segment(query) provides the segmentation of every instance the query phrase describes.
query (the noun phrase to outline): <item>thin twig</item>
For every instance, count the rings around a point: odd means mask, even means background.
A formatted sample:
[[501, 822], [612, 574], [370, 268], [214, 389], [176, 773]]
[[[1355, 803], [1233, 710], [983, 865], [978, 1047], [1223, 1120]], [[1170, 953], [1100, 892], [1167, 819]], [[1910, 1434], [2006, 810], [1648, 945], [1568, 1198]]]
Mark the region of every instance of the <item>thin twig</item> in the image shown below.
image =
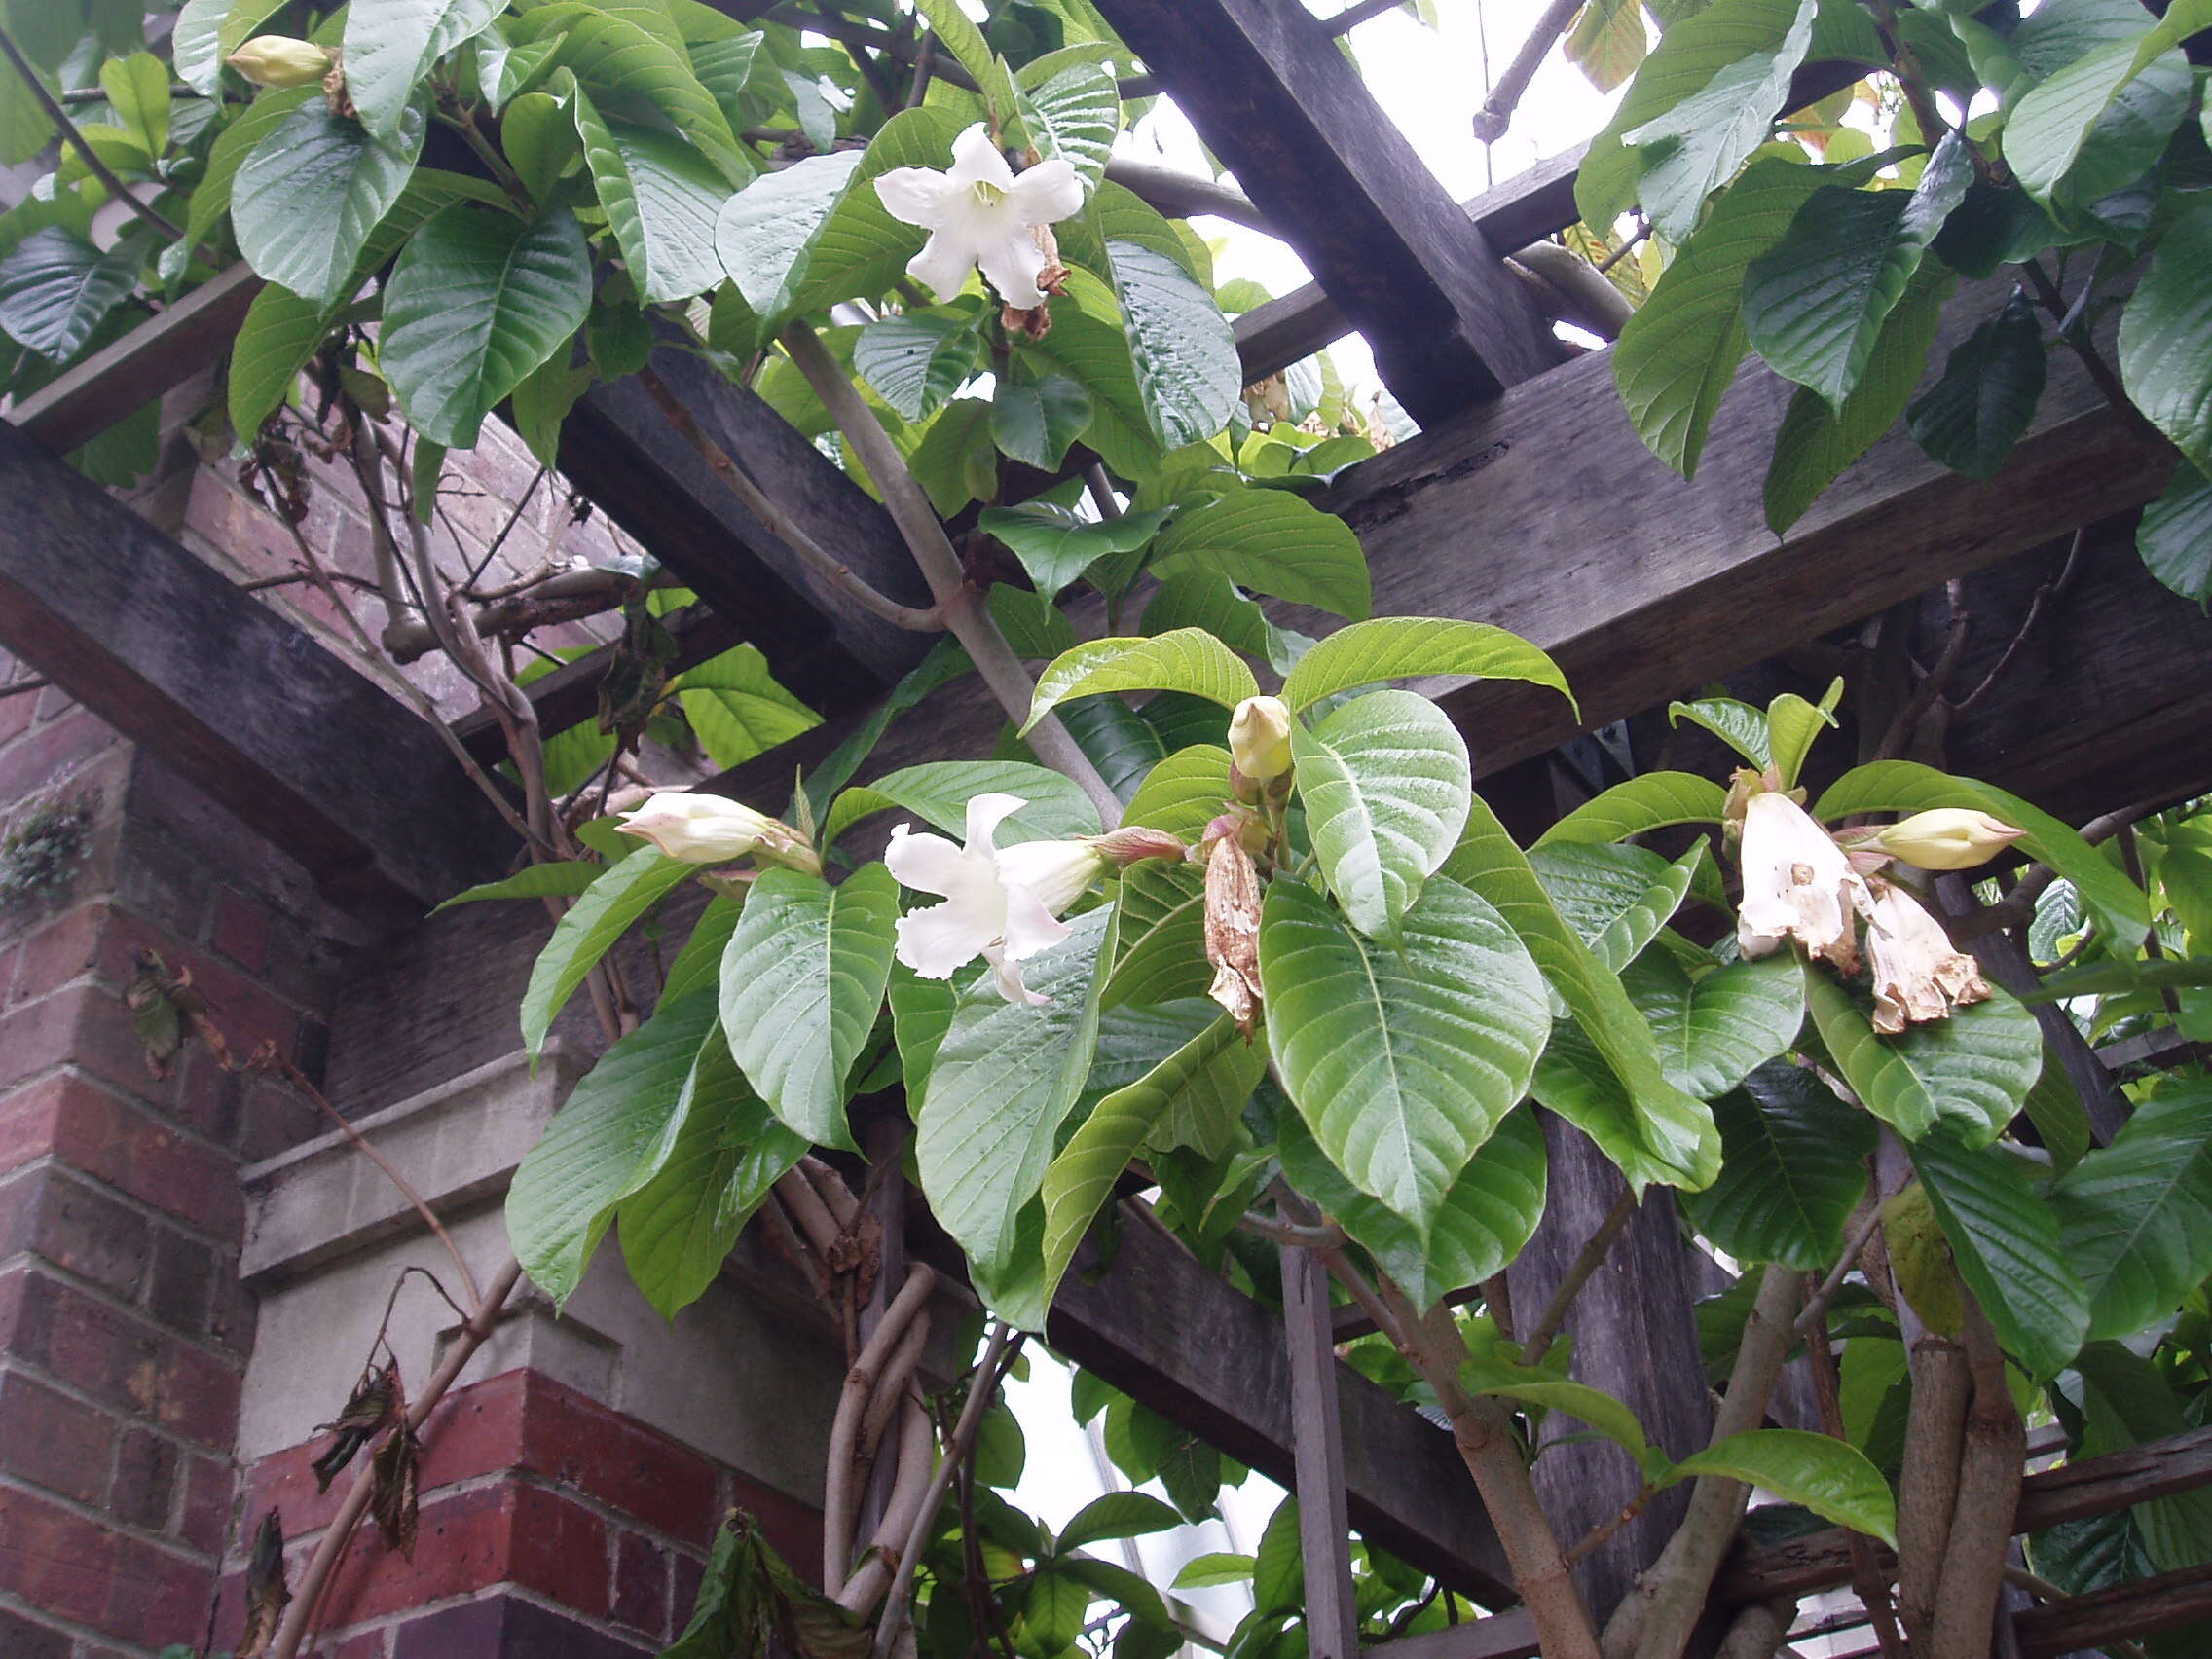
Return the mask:
[[1902, 755], [1915, 729], [1944, 692], [1962, 661], [1971, 632], [1972, 613], [1965, 604], [1964, 582], [1954, 579], [1946, 583], [1946, 597], [1950, 614], [1946, 643], [1935, 665], [1923, 677], [1894, 717], [1877, 750], [1876, 758], [1897, 758]]
[[[2169, 450], [2171, 444], [2130, 400], [2115, 369], [2107, 362], [2092, 341], [2078, 328], [2060, 335], [2082, 362], [2092, 383], [2137, 436]], [[2064, 323], [2071, 311], [2060, 288], [2036, 257], [2021, 262], [2021, 267], [2046, 313], [2057, 323]]]
[[1637, 1519], [1662, 1488], [1656, 1483], [1646, 1482], [1616, 1514], [1593, 1527], [1583, 1538], [1565, 1552], [1564, 1559], [1570, 1566], [1576, 1564], [1600, 1547], [1622, 1528]]
[[1823, 1323], [1827, 1309], [1881, 1222], [1880, 1204], [1869, 1201], [1866, 1213], [1854, 1228], [1833, 1267], [1812, 1295], [1795, 1323], [1795, 1334], [1803, 1338]]
[[1538, 1366], [1561, 1331], [1575, 1299], [1604, 1260], [1638, 1207], [1634, 1191], [1624, 1191], [1573, 1261], [1526, 1339], [1520, 1364], [1530, 1368]]
[[32, 678], [0, 686], [0, 700], [44, 689], [52, 683], [50, 680], [43, 678]]
[[1321, 19], [1323, 26], [1332, 37], [1340, 37], [1365, 21], [1396, 9], [1403, 4], [1403, 0], [1357, 0], [1357, 2], [1331, 16]]
[[0, 27], [0, 54], [4, 54], [62, 138], [76, 150], [89, 170], [115, 199], [119, 199], [126, 207], [171, 240], [182, 240], [185, 231], [136, 196], [100, 159], [66, 111], [48, 89], [5, 29]]
[[2000, 681], [2031, 637], [2049, 608], [2070, 586], [2076, 574], [2087, 531], [2085, 525], [2075, 532], [2061, 571], [2051, 581], [2039, 586], [2033, 597], [2029, 610], [2012, 639], [1980, 682], [1966, 696], [1953, 704], [1953, 715], [1965, 714], [1980, 702]]

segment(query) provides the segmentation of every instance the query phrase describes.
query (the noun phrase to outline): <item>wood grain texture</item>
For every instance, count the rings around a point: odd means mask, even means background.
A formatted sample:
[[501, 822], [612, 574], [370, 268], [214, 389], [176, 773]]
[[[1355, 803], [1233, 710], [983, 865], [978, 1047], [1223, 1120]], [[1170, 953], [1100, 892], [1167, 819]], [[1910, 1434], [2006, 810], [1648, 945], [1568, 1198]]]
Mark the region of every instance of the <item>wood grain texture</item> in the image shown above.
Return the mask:
[[11, 426], [0, 433], [0, 643], [309, 868], [333, 899], [355, 907], [420, 906], [500, 868], [513, 838], [427, 724], [352, 668]]
[[1329, 1276], [1317, 1254], [1308, 1249], [1286, 1248], [1282, 1251], [1283, 1329], [1292, 1401], [1295, 1494], [1298, 1498], [1307, 1630], [1310, 1659], [1353, 1659], [1358, 1651], [1358, 1616], [1349, 1559], [1341, 1402], [1329, 1303]]
[[1541, 1659], [1533, 1619], [1524, 1608], [1371, 1646], [1363, 1651], [1372, 1659]]
[[2014, 1628], [2022, 1659], [2051, 1659], [2123, 1639], [2142, 1639], [2212, 1617], [2212, 1563], [2198, 1565], [2059, 1601], [2015, 1615]]
[[1261, 211], [1278, 228], [1350, 324], [1367, 338], [1382, 377], [1405, 408], [1425, 424], [1545, 370], [1561, 353], [1532, 300], [1508, 272], [1483, 230], [1460, 209], [1379, 103], [1320, 22], [1302, 7], [1273, 0], [1100, 0], [1100, 12], [1144, 60]]

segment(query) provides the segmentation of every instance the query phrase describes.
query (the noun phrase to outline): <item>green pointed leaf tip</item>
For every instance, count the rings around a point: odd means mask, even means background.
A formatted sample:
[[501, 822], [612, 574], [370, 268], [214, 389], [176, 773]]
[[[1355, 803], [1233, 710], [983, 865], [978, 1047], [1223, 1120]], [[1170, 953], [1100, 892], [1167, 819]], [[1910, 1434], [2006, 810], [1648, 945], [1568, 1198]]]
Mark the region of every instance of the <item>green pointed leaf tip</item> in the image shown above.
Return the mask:
[[1472, 773], [1464, 740], [1439, 708], [1410, 691], [1382, 690], [1345, 702], [1310, 731], [1298, 720], [1292, 723], [1292, 754], [1310, 838], [1328, 884], [1355, 927], [1374, 938], [1387, 936], [1456, 843], [1468, 817]]
[[1366, 619], [1373, 604], [1369, 572], [1356, 535], [1342, 521], [1284, 490], [1252, 488], [1236, 492], [1179, 514], [1158, 541], [1152, 569], [1163, 577], [1185, 563], [1212, 568], [1242, 588], [1296, 604], [1311, 606], [1353, 620]]
[[1724, 1476], [1766, 1490], [1814, 1511], [1825, 1519], [1896, 1547], [1896, 1506], [1890, 1487], [1878, 1469], [1859, 1450], [1825, 1434], [1788, 1429], [1755, 1429], [1733, 1435], [1675, 1465], [1676, 1478], [1712, 1474]]
[[588, 887], [562, 917], [536, 959], [522, 1001], [520, 1018], [525, 1045], [534, 1056], [539, 1051], [555, 1015], [615, 940], [667, 893], [693, 871], [693, 866], [666, 858], [649, 845], [628, 855]]
[[503, 0], [350, 0], [343, 41], [346, 91], [363, 125], [376, 137], [389, 141], [398, 134], [410, 99], [434, 63], [447, 53], [488, 29], [504, 7]]
[[1040, 678], [1028, 717], [1020, 730], [1025, 734], [1062, 700], [1112, 691], [1173, 690], [1198, 696], [1232, 709], [1245, 698], [1257, 695], [1259, 688], [1250, 669], [1219, 641], [1194, 627], [1148, 638], [1111, 638], [1088, 642], [1055, 659]]
[[1941, 379], [1908, 408], [1907, 421], [1912, 436], [1934, 460], [1965, 475], [1984, 482], [1995, 475], [2030, 424], [2046, 385], [2047, 357], [2034, 307], [2017, 288], [2001, 313], [1985, 322], [1950, 352]]
[[1508, 631], [1481, 623], [1438, 618], [1390, 617], [1350, 624], [1320, 640], [1301, 657], [1285, 680], [1282, 697], [1295, 711], [1339, 692], [1396, 679], [1441, 677], [1524, 680], [1557, 689], [1574, 703], [1564, 677], [1547, 653]]

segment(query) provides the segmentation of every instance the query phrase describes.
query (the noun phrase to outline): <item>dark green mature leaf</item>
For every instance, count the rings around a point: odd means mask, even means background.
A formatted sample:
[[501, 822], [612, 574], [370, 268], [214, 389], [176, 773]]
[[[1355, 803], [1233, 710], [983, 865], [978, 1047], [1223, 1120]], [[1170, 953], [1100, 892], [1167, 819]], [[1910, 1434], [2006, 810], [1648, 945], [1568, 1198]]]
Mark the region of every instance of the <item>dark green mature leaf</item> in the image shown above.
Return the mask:
[[771, 868], [757, 876], [721, 961], [721, 1020], [737, 1063], [779, 1119], [816, 1144], [852, 1147], [845, 1112], [847, 1082], [882, 1005], [893, 957], [899, 909], [899, 887], [885, 866], [871, 862], [835, 886], [797, 871]]
[[2090, 1339], [2130, 1337], [2169, 1313], [2212, 1272], [2212, 1085], [2196, 1080], [2171, 1083], [2141, 1103], [2110, 1146], [2090, 1150], [2053, 1185], [2050, 1199], [2064, 1233], [2066, 1255], [2084, 1281], [2090, 1299]]
[[2160, 18], [2142, 18], [2131, 32], [2070, 60], [2021, 95], [2009, 111], [2003, 138], [2005, 160], [2026, 191], [2046, 205], [2053, 205], [2108, 110], [2141, 72], [2212, 20], [2212, 7], [2199, 0], [2180, 0]]
[[2131, 400], [2177, 446], [2199, 474], [2212, 474], [2212, 205], [2182, 212], [2162, 232], [2147, 269], [2121, 315], [2118, 346], [2120, 376]]
[[973, 315], [950, 311], [931, 310], [879, 318], [864, 327], [854, 344], [855, 372], [899, 415], [911, 423], [925, 420], [945, 402], [976, 370], [980, 344]]
[[1740, 1088], [1713, 1101], [1724, 1147], [1721, 1173], [1711, 1188], [1683, 1199], [1690, 1221], [1718, 1247], [1742, 1261], [1778, 1263], [1809, 1272], [1823, 1272], [1840, 1253], [1845, 1226], [1867, 1186], [1865, 1161], [1877, 1139], [1874, 1120], [1843, 1103], [1814, 1073], [1781, 1060], [1758, 1067]]
[[387, 287], [379, 360], [407, 417], [421, 435], [453, 448], [472, 447], [484, 417], [584, 324], [592, 298], [590, 250], [575, 217], [565, 209], [550, 210], [529, 226], [503, 213], [461, 203], [431, 219], [407, 242]]
[[768, 172], [727, 200], [720, 209], [716, 230], [716, 244], [722, 266], [751, 309], [764, 319], [780, 319], [792, 311], [807, 279], [815, 242], [832, 213], [852, 188], [862, 165], [862, 152], [846, 151], [805, 158], [780, 172]]
[[1150, 769], [1165, 756], [1165, 746], [1159, 734], [1125, 699], [1111, 693], [1062, 702], [1057, 711], [1060, 719], [1120, 801], [1128, 801]]
[[1232, 329], [1208, 291], [1175, 260], [1135, 242], [1111, 240], [1106, 243], [1140, 393], [1154, 431], [1169, 449], [1207, 440], [1225, 428], [1237, 406], [1244, 379]]
[[1179, 514], [1158, 542], [1153, 569], [1163, 576], [1185, 564], [1214, 569], [1244, 589], [1331, 611], [1353, 620], [1365, 618], [1372, 607], [1372, 591], [1366, 562], [1355, 534], [1344, 522], [1286, 491], [1255, 488], [1239, 491]]
[[1354, 926], [1373, 938], [1387, 938], [1420, 892], [1421, 884], [1450, 855], [1467, 819], [1472, 774], [1465, 742], [1438, 706], [1411, 692], [1386, 688], [1341, 704], [1313, 730], [1293, 721], [1292, 752], [1309, 835], [1330, 889]]
[[1323, 896], [1294, 879], [1272, 882], [1264, 905], [1260, 949], [1270, 1046], [1285, 1087], [1327, 1155], [1360, 1190], [1380, 1199], [1426, 1234], [1462, 1168], [1523, 1094], [1550, 1023], [1542, 979], [1522, 941], [1489, 903], [1453, 880], [1435, 875], [1400, 921], [1401, 944], [1393, 949], [1377, 945], [1349, 929]]
[[2164, 494], [2144, 510], [2137, 532], [2136, 547], [2150, 572], [2171, 590], [2201, 605], [2212, 604], [2212, 484], [2185, 461], [2178, 466]]
[[2043, 1064], [2042, 1035], [2032, 1014], [2006, 992], [1995, 989], [1989, 999], [1957, 1009], [1945, 1019], [1914, 1026], [1899, 1037], [1880, 1037], [1852, 994], [1817, 969], [1807, 974], [1808, 998], [1820, 1033], [1839, 1070], [1865, 1106], [1910, 1142], [1925, 1138], [1943, 1121], [1971, 1146], [1985, 1146], [1996, 1139], [2018, 1112]]
[[1799, 1503], [1835, 1524], [1896, 1545], [1896, 1505], [1890, 1487], [1877, 1468], [1857, 1449], [1825, 1434], [1793, 1429], [1754, 1429], [1730, 1436], [1674, 1465], [1676, 1479], [1708, 1474], [1722, 1475], [1773, 1493], [1788, 1502]]
[[2190, 62], [2178, 46], [2150, 60], [2119, 92], [2097, 120], [2051, 201], [2061, 213], [2069, 206], [2094, 230], [2100, 223], [2130, 248], [2145, 225], [2157, 188], [2155, 180], [2143, 191], [2144, 204], [2135, 210], [2131, 236], [2126, 231], [2130, 213], [2120, 205], [2123, 196], [2156, 165], [2189, 109], [2194, 83]]
[[1004, 378], [995, 386], [990, 424], [991, 435], [1001, 452], [1015, 461], [1048, 472], [1058, 468], [1069, 448], [1092, 421], [1093, 406], [1089, 395], [1077, 382], [1055, 372], [1029, 383]]
[[[2094, 1456], [2173, 1438], [2191, 1427], [2162, 1370], [2115, 1342], [2096, 1342], [2084, 1347], [2075, 1361], [2076, 1374], [2068, 1390], [2082, 1414], [2080, 1456]], [[2199, 1489], [2131, 1507], [2130, 1511], [2147, 1563], [2157, 1571], [2181, 1570], [2212, 1559], [2212, 1493]]]
[[715, 998], [701, 992], [662, 1009], [637, 1030], [616, 1043], [578, 1084], [516, 1172], [505, 1205], [510, 1243], [536, 1286], [560, 1305], [572, 1293], [618, 1204], [651, 1179], [658, 1166], [655, 1161], [703, 1046], [716, 1030]]
[[554, 3], [524, 15], [521, 31], [535, 42], [559, 37], [548, 63], [571, 70], [589, 91], [602, 96], [642, 98], [653, 104], [676, 129], [705, 153], [733, 186], [741, 186], [757, 172], [757, 164], [739, 143], [723, 111], [696, 76], [677, 32], [654, 8], [606, 9], [571, 3]]
[[1084, 386], [1093, 398], [1093, 416], [1084, 438], [1115, 475], [1139, 481], [1159, 469], [1164, 453], [1135, 380], [1127, 339], [1117, 324], [1071, 308], [1055, 307], [1052, 329], [1040, 342], [1018, 337], [1014, 343], [1016, 358], [1047, 372], [1056, 369]]
[[1690, 1094], [1708, 1100], [1735, 1088], [1795, 1041], [1804, 1016], [1803, 977], [1793, 958], [1786, 953], [1715, 967], [1693, 979], [1674, 954], [1656, 950], [1644, 952], [1621, 969], [1622, 985], [1652, 1026], [1668, 1080]]
[[1751, 346], [1776, 372], [1811, 389], [1839, 413], [1871, 358], [1884, 321], [1902, 299], [1929, 242], [1961, 201], [1973, 175], [1965, 142], [1954, 132], [1939, 145], [1912, 193], [1858, 191], [1826, 186], [1800, 205], [1788, 235], [1773, 250], [1752, 261], [1746, 272], [1742, 313]]
[[1984, 482], [1996, 473], [2030, 424], [2046, 384], [2047, 361], [2039, 321], [2025, 294], [2016, 288], [2002, 313], [1985, 322], [1949, 353], [1942, 378], [1911, 405], [1906, 416], [1912, 436], [1933, 459], [1958, 472]]
[[1294, 711], [1343, 691], [1390, 680], [1432, 677], [1507, 678], [1552, 686], [1572, 700], [1564, 677], [1547, 653], [1506, 630], [1475, 622], [1440, 618], [1391, 617], [1351, 624], [1327, 636], [1307, 650], [1285, 679], [1282, 697]]
[[346, 92], [369, 131], [387, 142], [399, 136], [406, 111], [418, 86], [441, 56], [489, 28], [504, 7], [502, 0], [350, 0], [343, 42]]
[[2020, 1161], [1998, 1145], [1971, 1149], [1940, 1127], [1911, 1146], [1911, 1157], [1965, 1283], [1989, 1316], [2005, 1348], [2038, 1381], [2053, 1376], [2080, 1348], [2089, 1323], [2088, 1296], [2063, 1246], [2058, 1217], [2031, 1183]]
[[402, 113], [389, 139], [372, 136], [358, 122], [333, 115], [322, 100], [303, 104], [257, 145], [239, 169], [232, 187], [232, 219], [240, 248], [258, 275], [320, 305], [343, 299], [352, 283], [358, 258], [376, 225], [395, 203], [414, 170], [427, 125], [427, 109], [419, 103]]
[[229, 210], [238, 171], [260, 143], [311, 98], [320, 98], [319, 89], [266, 92], [217, 135], [208, 151], [205, 168], [193, 190], [186, 223], [187, 240], [197, 243], [205, 240]]
[[0, 264], [0, 329], [25, 349], [61, 362], [86, 346], [100, 323], [129, 296], [135, 284], [138, 258], [128, 246], [104, 253], [84, 238], [57, 225], [48, 225], [23, 238]]
[[616, 939], [696, 867], [666, 857], [648, 845], [624, 858], [592, 883], [560, 920], [535, 961], [522, 1001], [520, 1018], [525, 1047], [535, 1055], [555, 1016]]
[[743, 1511], [733, 1511], [716, 1537], [691, 1617], [677, 1641], [663, 1652], [660, 1659], [768, 1659], [775, 1654], [790, 1654], [795, 1659], [867, 1659], [873, 1648], [873, 1634], [852, 1614], [795, 1574], [767, 1542], [758, 1524]]
[[1130, 553], [1145, 546], [1169, 515], [1165, 509], [1125, 514], [1107, 520], [1088, 520], [1080, 516], [1068, 502], [1035, 498], [1013, 507], [987, 507], [978, 517], [978, 527], [1012, 548], [1040, 594], [1053, 597], [1102, 558], [1114, 553]]
[[1181, 1518], [1169, 1505], [1148, 1494], [1134, 1492], [1114, 1492], [1092, 1501], [1072, 1516], [1055, 1540], [1056, 1551], [1063, 1554], [1090, 1543], [1148, 1535], [1181, 1526]]
[[719, 285], [724, 276], [716, 242], [719, 214], [731, 193], [721, 175], [703, 154], [674, 134], [603, 116], [580, 87], [571, 95], [575, 125], [597, 192], [633, 281], [648, 305], [686, 300]]
[[1017, 1250], [1017, 1217], [1041, 1188], [1060, 1124], [1078, 1098], [1090, 1065], [1106, 965], [1112, 961], [1113, 910], [1103, 907], [1071, 920], [1071, 938], [1021, 964], [1026, 985], [1051, 1000], [1039, 1008], [1008, 1003], [998, 993], [987, 971], [961, 990], [948, 1027], [935, 1051], [917, 1112], [916, 1165], [933, 1212], [973, 1260], [1002, 1273]]

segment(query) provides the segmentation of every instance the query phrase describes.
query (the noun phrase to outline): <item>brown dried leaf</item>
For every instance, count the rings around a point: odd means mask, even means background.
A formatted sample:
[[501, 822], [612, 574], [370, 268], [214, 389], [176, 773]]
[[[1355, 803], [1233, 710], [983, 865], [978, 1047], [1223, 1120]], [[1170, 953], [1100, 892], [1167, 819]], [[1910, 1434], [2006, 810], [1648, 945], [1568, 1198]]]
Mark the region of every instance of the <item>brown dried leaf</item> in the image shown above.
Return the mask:
[[365, 1369], [337, 1419], [320, 1427], [335, 1434], [334, 1442], [312, 1465], [318, 1481], [318, 1490], [325, 1493], [333, 1480], [394, 1416], [402, 1398], [398, 1369], [395, 1361], [380, 1371]]
[[291, 1598], [284, 1576], [283, 1536], [278, 1510], [272, 1508], [266, 1512], [257, 1530], [245, 1581], [246, 1604], [245, 1622], [235, 1659], [260, 1659], [275, 1640], [284, 1609]]
[[418, 1482], [422, 1444], [413, 1430], [402, 1423], [387, 1437], [372, 1456], [370, 1511], [387, 1545], [411, 1563], [419, 1520]]
[[1215, 973], [1207, 995], [1228, 1012], [1249, 1042], [1256, 1025], [1262, 994], [1258, 957], [1260, 895], [1256, 866], [1235, 835], [1225, 835], [1213, 840], [1206, 866], [1204, 927], [1207, 958]]

